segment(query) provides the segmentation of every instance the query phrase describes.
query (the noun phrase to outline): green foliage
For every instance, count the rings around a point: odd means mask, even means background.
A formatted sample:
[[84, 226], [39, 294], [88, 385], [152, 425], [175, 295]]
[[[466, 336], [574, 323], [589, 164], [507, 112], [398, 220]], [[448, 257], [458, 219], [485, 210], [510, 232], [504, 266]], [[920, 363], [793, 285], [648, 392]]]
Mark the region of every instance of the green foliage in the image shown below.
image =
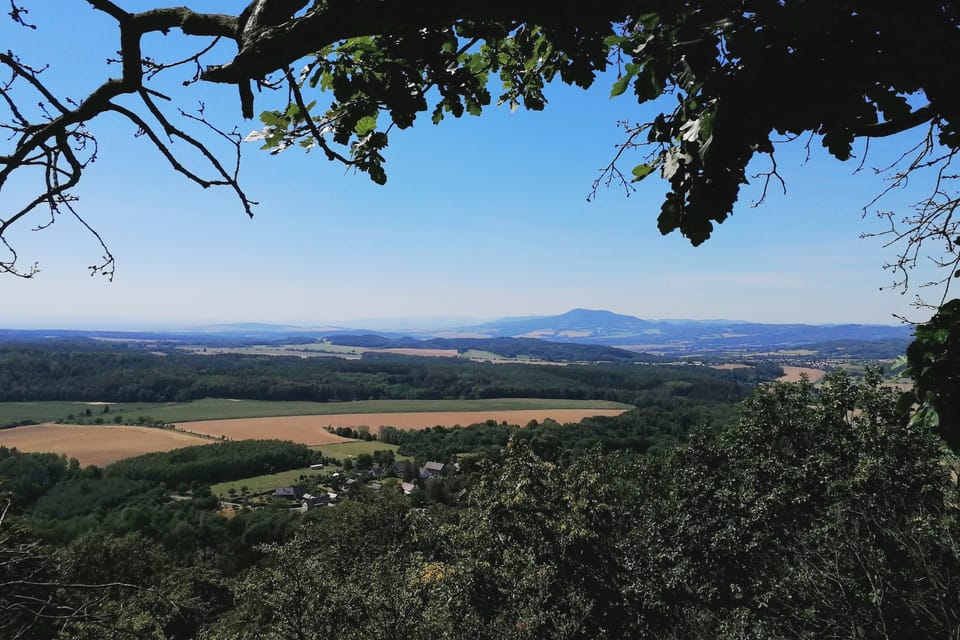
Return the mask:
[[[419, 113], [430, 112], [435, 125], [447, 115], [478, 114], [492, 101], [489, 87], [497, 77], [502, 91], [496, 103], [536, 110], [546, 107], [545, 86], [556, 79], [587, 89], [599, 73], [617, 67], [610, 97], [628, 96], [639, 103], [653, 102], [665, 111], [643, 124], [627, 127], [625, 150], [647, 145], [651, 151], [632, 171], [634, 181], [657, 173], [670, 184], [657, 223], [663, 234], [678, 230], [696, 246], [729, 216], [748, 177], [746, 168], [758, 153], [773, 156], [774, 140], [812, 133], [837, 160], [852, 158], [855, 139], [883, 136], [929, 123], [940, 144], [953, 150], [960, 141], [960, 119], [951, 93], [958, 76], [935, 61], [960, 57], [959, 15], [949, 3], [889, 6], [855, 0], [835, 2], [681, 2], [657, 0], [638, 7], [631, 3], [607, 2], [595, 7], [566, 2], [547, 12], [520, 6], [501, 17], [499, 10], [482, 11], [479, 19], [470, 4], [449, 7], [450, 22], [346, 39], [320, 50], [299, 79], [302, 88], [333, 94], [328, 110], [313, 116], [324, 134], [350, 150], [350, 159], [327, 150], [328, 158], [348, 161], [380, 184], [385, 181], [383, 152], [390, 127], [409, 128]], [[315, 145], [312, 128], [302, 125], [295, 114], [269, 113], [269, 146]], [[928, 106], [913, 112], [912, 99], [929, 101]]]
[[[3, 631], [34, 625], [33, 638], [53, 638], [60, 628], [79, 638], [139, 635], [170, 638], [372, 638], [417, 636], [495, 638], [739, 637], [743, 638], [952, 637], [960, 627], [960, 563], [955, 506], [960, 499], [948, 473], [957, 460], [945, 456], [935, 435], [915, 421], [873, 370], [860, 383], [836, 373], [815, 390], [810, 384], [774, 385], [757, 391], [743, 406], [739, 423], [725, 430], [691, 436], [689, 443], [657, 455], [592, 450], [565, 457], [567, 435], [559, 425], [534, 425], [506, 432], [551, 434], [554, 446], [514, 437], [503, 456], [473, 465], [475, 476], [462, 484], [427, 483], [408, 500], [385, 484], [381, 492], [355, 491], [339, 506], [300, 514], [268, 509], [238, 513], [229, 520], [215, 513], [216, 503], [196, 489], [193, 500], [167, 502], [160, 488], [122, 497], [125, 484], [92, 474], [65, 480], [18, 521], [64, 544], [57, 550], [40, 548], [25, 529], [0, 528], [0, 559], [19, 557], [23, 563], [0, 563], [0, 603], [38, 598], [20, 617], [0, 618]], [[32, 616], [44, 607], [64, 605], [85, 613], [55, 628]], [[95, 597], [63, 584], [104, 584]], [[37, 584], [18, 584], [22, 570], [44, 578]], [[497, 434], [500, 425], [458, 431]], [[467, 494], [456, 501], [448, 495], [462, 486]]]
[[[596, 447], [606, 451], [631, 451], [639, 453], [667, 448], [683, 440], [692, 429], [724, 428], [733, 422], [735, 412], [732, 404], [719, 400], [670, 396], [655, 397], [652, 393], [641, 401], [641, 406], [617, 416], [598, 416], [586, 418], [578, 423], [559, 424], [553, 421], [529, 424], [519, 430], [517, 425], [498, 424], [493, 420], [460, 428], [438, 427], [412, 431], [401, 430], [388, 427], [382, 428], [379, 436], [381, 441], [400, 445], [399, 453], [421, 461], [434, 460], [447, 461], [457, 454], [474, 453], [496, 456], [511, 438], [524, 442], [539, 455], [549, 459], [575, 457]], [[666, 384], [672, 394], [676, 388]], [[685, 386], [683, 391], [693, 393]]]
[[944, 304], [928, 323], [916, 326], [915, 341], [908, 347], [907, 354], [908, 371], [915, 383], [915, 395], [909, 399], [922, 403], [917, 415], [917, 420], [937, 430], [954, 452], [960, 451], [960, 299], [954, 299]]
[[16, 507], [28, 506], [67, 476], [68, 464], [64, 456], [52, 453], [26, 453], [0, 445], [0, 498], [8, 496]]
[[[64, 520], [106, 510], [126, 502], [133, 496], [147, 492], [156, 487], [154, 483], [115, 477], [76, 477], [67, 482], [62, 482], [45, 493], [34, 505], [30, 512], [34, 514], [57, 520]], [[163, 497], [162, 493], [154, 498]]]
[[[300, 74], [299, 85], [303, 90], [318, 90], [332, 94], [332, 102], [322, 114], [310, 115], [314, 122], [306, 123], [296, 100], [287, 113], [269, 112], [263, 114], [265, 147], [276, 152], [293, 145], [309, 148], [319, 143], [329, 159], [340, 160], [367, 173], [373, 181], [382, 184], [386, 182], [383, 151], [391, 128], [404, 129], [412, 125], [420, 113], [429, 112], [432, 123], [439, 124], [446, 116], [479, 115], [493, 100], [488, 86], [490, 77], [498, 75], [502, 90], [497, 103], [537, 110], [545, 107], [544, 86], [558, 76], [565, 82], [588, 88], [592, 84], [596, 71], [606, 66], [606, 49], [600, 36], [610, 27], [607, 19], [582, 11], [577, 26], [548, 27], [468, 20], [388, 34], [349, 38], [322, 48]], [[329, 148], [325, 138], [317, 139], [317, 131], [350, 150], [347, 158]]]
[[409, 518], [409, 507], [398, 495], [370, 496], [370, 502], [351, 501], [332, 509], [317, 510], [310, 524], [300, 529], [292, 541], [284, 545], [272, 545], [264, 548], [265, 560], [235, 585], [237, 605], [208, 637], [222, 639], [284, 640], [288, 638], [317, 638], [350, 637], [359, 638], [410, 637], [417, 635], [422, 601], [409, 574], [412, 550], [399, 544], [411, 533], [414, 524]]
[[955, 487], [949, 482], [935, 437], [910, 423], [908, 414], [897, 408], [894, 392], [881, 388], [875, 375], [858, 387], [842, 376], [832, 376], [818, 396], [808, 384], [781, 386], [759, 393], [746, 405], [739, 427], [714, 438], [696, 438], [688, 448], [644, 465], [632, 520], [635, 526], [626, 543], [628, 562], [637, 569], [628, 587], [637, 608], [641, 632], [661, 634], [668, 627], [671, 637], [941, 637], [958, 628], [959, 559], [952, 549], [958, 532], [950, 511]]

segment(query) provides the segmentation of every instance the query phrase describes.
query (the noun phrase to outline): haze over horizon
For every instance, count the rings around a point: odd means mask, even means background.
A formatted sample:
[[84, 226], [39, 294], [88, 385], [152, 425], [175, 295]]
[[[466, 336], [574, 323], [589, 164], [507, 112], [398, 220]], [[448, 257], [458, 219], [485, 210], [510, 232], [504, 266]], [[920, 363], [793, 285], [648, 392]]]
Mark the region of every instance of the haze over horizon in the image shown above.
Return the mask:
[[[120, 119], [93, 122], [100, 154], [76, 190], [78, 209], [105, 240], [118, 261], [115, 282], [88, 277], [87, 267], [101, 256], [96, 241], [68, 216], [37, 234], [22, 228], [13, 236], [24, 264], [38, 261], [41, 271], [32, 281], [0, 276], [0, 327], [165, 327], [169, 325], [260, 322], [306, 325], [443, 316], [480, 319], [558, 314], [575, 307], [607, 309], [644, 318], [724, 318], [757, 322], [897, 324], [894, 314], [923, 322], [931, 312], [910, 307], [914, 295], [878, 290], [892, 281], [881, 265], [896, 257], [879, 239], [860, 239], [860, 233], [882, 230], [875, 208], [905, 210], [917, 195], [896, 191], [862, 217], [862, 210], [886, 185], [870, 171], [856, 172], [859, 159], [844, 164], [830, 159], [815, 140], [809, 162], [802, 143], [780, 145], [777, 157], [788, 195], [771, 188], [762, 207], [750, 206], [762, 193], [758, 184], [747, 186], [734, 213], [703, 246], [694, 248], [680, 235], [660, 236], [656, 224], [664, 184], [653, 176], [628, 197], [616, 189], [605, 190], [590, 204], [584, 200], [599, 169], [608, 163], [623, 135], [616, 122], [642, 120], [656, 113], [629, 100], [608, 99], [612, 77], [600, 77], [590, 91], [555, 85], [548, 90], [549, 106], [539, 113], [489, 107], [481, 118], [448, 119], [438, 127], [421, 118], [410, 131], [394, 131], [386, 153], [388, 181], [382, 188], [314, 154], [291, 150], [274, 157], [248, 143], [240, 176], [249, 195], [262, 203], [251, 222], [228, 191], [203, 190], [182, 179]], [[81, 5], [35, 7], [38, 30], [4, 29], [5, 46], [52, 65], [47, 77], [75, 97], [85, 94], [116, 47], [110, 21]], [[256, 121], [239, 122], [235, 87], [181, 88], [175, 80], [159, 87], [190, 105], [203, 98], [210, 118], [244, 133], [262, 126]], [[910, 146], [909, 139], [873, 140], [865, 167], [881, 166]], [[84, 51], [66, 45], [78, 28], [91, 34]], [[158, 52], [176, 49], [176, 37], [156, 43]], [[11, 185], [11, 198], [26, 194], [30, 184]], [[271, 93], [258, 97], [257, 110], [271, 108]], [[912, 276], [917, 283], [930, 278], [920, 270]]]
[[288, 327], [316, 331], [341, 329], [350, 330], [367, 330], [371, 332], [404, 332], [448, 331], [501, 321], [529, 318], [549, 318], [579, 311], [610, 313], [656, 322], [695, 322], [781, 324], [830, 325], [856, 324], [882, 326], [896, 326], [903, 323], [894, 322], [878, 323], [840, 322], [764, 322], [743, 318], [660, 318], [622, 313], [617, 310], [572, 308], [558, 314], [536, 313], [496, 317], [438, 316], [362, 318], [346, 318], [332, 321], [324, 320], [313, 322], [265, 322], [257, 319], [203, 320], [152, 324], [135, 322], [125, 323], [113, 320], [83, 322], [75, 319], [62, 320], [60, 324], [51, 324], [42, 320], [32, 323], [27, 321], [19, 325], [0, 325], [0, 329], [20, 330], [137, 331], [165, 331], [182, 332], [227, 329], [233, 327], [260, 326], [267, 331], [270, 327]]

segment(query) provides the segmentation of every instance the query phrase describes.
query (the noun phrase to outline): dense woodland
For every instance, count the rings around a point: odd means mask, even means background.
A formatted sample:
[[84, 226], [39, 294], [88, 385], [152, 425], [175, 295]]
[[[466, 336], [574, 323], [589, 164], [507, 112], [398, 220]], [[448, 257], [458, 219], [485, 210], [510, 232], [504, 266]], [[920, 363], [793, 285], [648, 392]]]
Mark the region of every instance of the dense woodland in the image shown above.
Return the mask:
[[728, 402], [708, 402], [679, 397], [651, 399], [642, 406], [617, 416], [595, 416], [574, 424], [559, 424], [553, 421], [531, 422], [518, 430], [516, 426], [490, 421], [459, 428], [437, 427], [421, 430], [404, 430], [384, 427], [378, 436], [383, 442], [400, 445], [399, 453], [419, 461], [451, 459], [455, 454], [467, 452], [496, 456], [511, 440], [524, 443], [542, 457], [570, 459], [591, 450], [644, 452], [663, 450], [685, 440], [692, 430], [718, 430], [735, 423], [736, 406]]
[[[253, 471], [260, 460], [285, 449], [278, 443], [230, 443], [149, 456], [101, 469], [80, 467], [56, 456], [0, 450], [0, 471], [10, 503], [0, 530], [0, 636], [30, 638], [163, 638], [250, 639], [431, 637], [450, 638], [746, 638], [953, 637], [960, 629], [960, 564], [954, 458], [925, 424], [910, 421], [909, 408], [872, 373], [861, 384], [836, 374], [817, 390], [806, 384], [767, 386], [747, 399], [729, 428], [695, 432], [684, 445], [647, 450], [583, 448], [571, 437], [574, 427], [544, 424], [521, 430], [488, 424], [462, 430], [454, 447], [474, 450], [456, 486], [466, 489], [456, 501], [359, 488], [337, 507], [299, 513], [279, 505], [222, 517], [192, 464], [220, 456], [233, 477]], [[421, 438], [446, 442], [456, 430], [432, 430]], [[602, 420], [585, 426], [603, 446], [605, 434]], [[537, 442], [548, 435], [556, 439], [553, 449]], [[302, 462], [291, 444], [288, 464]], [[189, 492], [171, 500], [174, 485]]]
[[629, 364], [603, 364], [556, 366], [476, 363], [452, 359], [385, 356], [362, 360], [236, 355], [194, 355], [173, 350], [163, 355], [118, 346], [67, 342], [40, 346], [33, 344], [8, 344], [0, 346], [0, 401], [70, 400], [81, 401], [141, 402], [185, 401], [208, 397], [329, 402], [375, 399], [440, 399], [522, 397], [611, 400], [639, 405], [651, 392], [734, 402], [745, 398], [754, 382], [773, 379], [781, 372], [777, 365], [762, 365], [749, 369], [720, 371], [702, 367]]

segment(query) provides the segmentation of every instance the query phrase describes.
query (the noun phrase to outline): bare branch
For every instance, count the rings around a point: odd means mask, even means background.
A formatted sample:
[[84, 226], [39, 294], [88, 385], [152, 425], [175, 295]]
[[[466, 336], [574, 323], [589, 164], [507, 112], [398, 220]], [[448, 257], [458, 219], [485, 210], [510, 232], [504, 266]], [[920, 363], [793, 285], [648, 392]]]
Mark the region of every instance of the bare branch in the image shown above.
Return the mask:
[[775, 155], [773, 152], [768, 152], [771, 163], [771, 167], [768, 171], [755, 174], [751, 176], [751, 179], [763, 178], [763, 185], [760, 197], [755, 202], [751, 203], [751, 207], [758, 207], [765, 203], [770, 185], [773, 180], [778, 182], [784, 195], [788, 194], [785, 181], [779, 173]]
[[[0, 53], [0, 65], [10, 70], [10, 78], [0, 85], [0, 104], [9, 111], [9, 121], [0, 123], [0, 129], [10, 131], [14, 145], [9, 154], [0, 156], [0, 189], [20, 169], [37, 168], [42, 170], [42, 182], [34, 197], [14, 211], [0, 213], [0, 241], [8, 255], [0, 263], [0, 272], [29, 277], [37, 274], [36, 264], [23, 271], [16, 266], [18, 254], [10, 244], [7, 234], [12, 227], [41, 207], [49, 210], [49, 220], [33, 228], [39, 230], [49, 227], [62, 211], [69, 213], [97, 240], [103, 251], [103, 262], [90, 267], [92, 274], [113, 275], [114, 258], [101, 237], [74, 208], [75, 197], [69, 191], [79, 183], [86, 166], [96, 158], [96, 140], [86, 125], [104, 113], [118, 113], [134, 123], [174, 169], [202, 187], [228, 186], [237, 194], [246, 213], [252, 216], [252, 202], [238, 185], [238, 164], [230, 173], [205, 144], [171, 123], [155, 104], [154, 98], [169, 99], [143, 84], [162, 71], [187, 64], [195, 64], [194, 82], [202, 71], [201, 58], [213, 49], [222, 38], [236, 38], [238, 19], [230, 15], [196, 13], [184, 7], [157, 9], [136, 13], [127, 12], [110, 0], [86, 0], [91, 7], [115, 20], [120, 30], [120, 49], [121, 77], [107, 79], [80, 101], [60, 99], [45, 83], [41, 75], [44, 69], [29, 66], [11, 53]], [[195, 54], [173, 62], [158, 61], [141, 55], [141, 40], [146, 33], [167, 31], [177, 27], [188, 35], [213, 36], [213, 40]], [[208, 179], [189, 169], [160, 138], [142, 116], [112, 102], [123, 94], [137, 94], [166, 136], [184, 141], [212, 168], [216, 178]], [[239, 135], [229, 136], [202, 118], [193, 118], [232, 142], [239, 162]], [[23, 25], [26, 11], [11, 1], [11, 17]], [[24, 106], [30, 104], [29, 92], [41, 97], [36, 106], [38, 117], [32, 117]]]
[[921, 283], [920, 288], [940, 287], [939, 302], [930, 305], [918, 296], [915, 306], [936, 308], [946, 301], [954, 278], [960, 277], [960, 218], [957, 214], [960, 207], [960, 194], [948, 186], [960, 176], [949, 172], [957, 150], [943, 150], [935, 141], [935, 126], [932, 122], [923, 139], [905, 152], [891, 165], [873, 170], [879, 175], [889, 174], [887, 187], [863, 208], [863, 215], [889, 193], [905, 188], [913, 178], [919, 180], [929, 175], [932, 183], [925, 197], [913, 205], [913, 213], [898, 219], [891, 211], [878, 211], [875, 216], [886, 221], [887, 230], [862, 234], [862, 237], [878, 237], [884, 240], [884, 247], [901, 246], [896, 259], [883, 266], [895, 274], [891, 287], [905, 293], [910, 285], [912, 273], [924, 257], [926, 263], [936, 268], [941, 275], [933, 280]]
[[[650, 144], [646, 142], [636, 142], [640, 137], [646, 135], [650, 128], [651, 124], [633, 124], [628, 121], [621, 121], [618, 125], [628, 135], [625, 141], [616, 145], [614, 155], [610, 162], [602, 169], [591, 185], [591, 189], [586, 198], [587, 202], [594, 201], [601, 186], [608, 188], [615, 184], [622, 187], [627, 197], [637, 189], [633, 186], [634, 180], [627, 177], [619, 167], [618, 164], [624, 153]], [[662, 144], [658, 146], [645, 157], [645, 161], [653, 166], [659, 163], [658, 157], [663, 148]]]
[[8, 14], [15, 23], [30, 29], [37, 29], [36, 25], [31, 23], [27, 22], [24, 16], [28, 14], [28, 10], [21, 6], [17, 5], [15, 0], [10, 0], [10, 11]]

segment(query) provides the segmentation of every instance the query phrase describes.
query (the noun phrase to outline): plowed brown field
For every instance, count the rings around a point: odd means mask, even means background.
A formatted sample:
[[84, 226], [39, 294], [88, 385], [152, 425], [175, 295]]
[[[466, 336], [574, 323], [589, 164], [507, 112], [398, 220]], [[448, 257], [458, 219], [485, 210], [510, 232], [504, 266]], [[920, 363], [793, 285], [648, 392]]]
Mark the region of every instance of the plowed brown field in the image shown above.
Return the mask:
[[532, 410], [442, 412], [359, 414], [312, 415], [308, 416], [219, 420], [178, 423], [176, 427], [192, 432], [237, 440], [259, 438], [278, 438], [310, 445], [332, 444], [346, 440], [326, 431], [325, 427], [351, 427], [368, 426], [372, 432], [378, 431], [381, 426], [388, 425], [403, 429], [421, 429], [437, 426], [467, 425], [492, 419], [498, 422], [505, 421], [511, 424], [525, 425], [532, 420], [540, 421], [550, 418], [562, 423], [577, 422], [586, 417], [599, 415], [612, 416], [623, 413], [623, 409], [538, 409]]
[[51, 424], [41, 424], [0, 430], [0, 446], [13, 447], [25, 452], [51, 452], [64, 454], [69, 458], [77, 458], [82, 465], [106, 465], [121, 459], [152, 452], [164, 451], [187, 446], [212, 443], [207, 439], [171, 430], [129, 426], [90, 426]]

